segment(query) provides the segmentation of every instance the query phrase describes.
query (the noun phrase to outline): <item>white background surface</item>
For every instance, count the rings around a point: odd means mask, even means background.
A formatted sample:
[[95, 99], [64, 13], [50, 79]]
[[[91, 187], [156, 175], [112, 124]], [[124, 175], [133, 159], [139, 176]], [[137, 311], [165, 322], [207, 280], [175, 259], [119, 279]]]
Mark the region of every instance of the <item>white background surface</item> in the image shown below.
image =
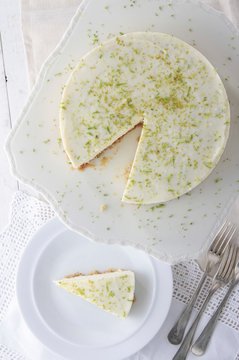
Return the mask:
[[[20, 6], [20, 1], [16, 0], [0, 0], [0, 31], [2, 42], [2, 47], [0, 44], [0, 231], [6, 226], [9, 220], [10, 205], [13, 194], [19, 186], [16, 180], [11, 176], [8, 161], [4, 149], [4, 145], [8, 134], [13, 124], [15, 123], [25, 101], [29, 90], [27, 67], [23, 39], [21, 29]], [[7, 77], [7, 83], [5, 80], [5, 74]]]
[[[15, 122], [26, 98], [29, 90], [27, 66], [26, 62], [24, 45], [21, 30], [20, 7], [20, 0], [0, 0], [0, 31], [2, 39], [3, 51], [0, 47], [0, 233], [10, 219], [10, 205], [13, 194], [19, 186], [10, 173], [7, 159], [3, 149], [5, 140], [12, 126]], [[28, 330], [22, 331], [24, 326], [20, 315], [14, 306], [9, 309], [8, 320], [5, 328], [6, 344], [12, 345], [8, 335], [12, 335], [19, 336], [23, 346], [28, 345], [32, 351], [25, 347], [26, 355], [34, 354], [34, 348], [38, 345], [33, 338], [31, 343], [27, 342], [25, 335]], [[141, 355], [135, 356], [134, 360], [158, 359], [168, 360], [161, 357], [168, 349], [168, 345], [166, 341], [160, 342], [160, 339], [164, 338], [172, 325], [174, 318], [170, 317], [161, 332], [153, 341], [153, 347], [147, 347]], [[239, 4], [238, 0], [228, 1], [230, 0], [211, 0], [206, 2], [215, 5], [218, 9], [223, 8], [227, 14], [235, 24], [238, 23]], [[181, 301], [183, 302], [187, 301], [191, 289], [195, 284], [195, 277], [193, 283], [190, 283], [185, 273], [183, 277], [178, 279], [184, 291]], [[236, 346], [238, 340], [236, 331], [234, 340], [229, 327], [223, 327], [223, 339]], [[69, 1], [73, 7], [66, 12], [66, 23], [74, 12], [76, 1]], [[220, 357], [222, 351], [217, 347], [218, 356], [210, 357], [210, 360], [231, 360], [227, 357]], [[178, 314], [182, 305], [174, 303], [174, 314]], [[46, 358], [40, 353], [33, 357], [30, 356], [33, 360]], [[3, 60], [3, 52], [4, 54], [5, 69], [8, 80], [7, 85], [5, 82], [5, 76]], [[32, 78], [38, 70], [41, 62], [35, 62], [36, 66]], [[175, 348], [170, 349], [169, 360], [175, 351]], [[2, 360], [11, 359], [18, 359], [9, 355], [9, 357], [0, 358]], [[239, 297], [236, 297], [234, 302], [237, 307]], [[159, 342], [161, 344], [160, 349], [158, 346]], [[30, 223], [28, 227], [33, 227]], [[57, 0], [59, 3], [64, 1]], [[60, 32], [57, 36], [61, 37]], [[182, 265], [181, 270], [185, 267]], [[220, 324], [221, 330], [223, 325]], [[49, 2], [46, 0], [41, 2]], [[10, 237], [8, 242], [10, 245]], [[52, 0], [51, 3], [56, 2]]]

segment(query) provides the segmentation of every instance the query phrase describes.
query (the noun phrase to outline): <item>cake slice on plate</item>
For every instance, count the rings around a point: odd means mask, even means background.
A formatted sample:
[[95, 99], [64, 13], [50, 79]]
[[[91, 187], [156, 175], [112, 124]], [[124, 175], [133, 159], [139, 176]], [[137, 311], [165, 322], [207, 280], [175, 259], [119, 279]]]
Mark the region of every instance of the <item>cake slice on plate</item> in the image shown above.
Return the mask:
[[55, 282], [60, 287], [71, 293], [79, 296], [102, 309], [115, 315], [121, 318], [126, 318], [128, 315], [134, 300], [135, 284], [135, 277], [133, 271], [119, 270], [110, 271], [99, 273], [98, 272], [88, 275], [84, 275], [79, 273], [68, 276]]

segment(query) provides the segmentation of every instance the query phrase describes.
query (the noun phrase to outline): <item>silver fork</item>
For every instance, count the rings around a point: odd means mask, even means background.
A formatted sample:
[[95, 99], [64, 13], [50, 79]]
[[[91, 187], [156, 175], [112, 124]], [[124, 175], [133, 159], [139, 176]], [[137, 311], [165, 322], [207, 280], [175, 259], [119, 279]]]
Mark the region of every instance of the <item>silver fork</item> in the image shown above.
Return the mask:
[[207, 277], [215, 266], [220, 260], [224, 252], [232, 238], [236, 230], [236, 226], [232, 224], [226, 220], [221, 227], [215, 237], [208, 251], [207, 256], [207, 260], [206, 269], [193, 295], [191, 299], [182, 312], [179, 317], [175, 324], [169, 333], [168, 338], [169, 342], [176, 345], [181, 343], [194, 305], [198, 296]]
[[194, 335], [202, 315], [208, 303], [212, 296], [215, 292], [217, 290], [222, 286], [228, 283], [232, 276], [235, 267], [237, 251], [236, 252], [237, 247], [233, 244], [230, 244], [227, 251], [223, 256], [221, 263], [213, 279], [208, 295], [204, 301], [202, 306], [193, 323], [185, 337], [180, 347], [175, 355], [172, 360], [185, 360], [192, 344]]
[[233, 274], [232, 281], [224, 297], [219, 306], [211, 318], [198, 338], [192, 347], [192, 351], [194, 355], [200, 356], [204, 354], [206, 350], [212, 336], [214, 330], [217, 323], [217, 320], [231, 293], [235, 287], [239, 282], [239, 263], [238, 259], [239, 253], [239, 248], [237, 248], [237, 261], [235, 269]]

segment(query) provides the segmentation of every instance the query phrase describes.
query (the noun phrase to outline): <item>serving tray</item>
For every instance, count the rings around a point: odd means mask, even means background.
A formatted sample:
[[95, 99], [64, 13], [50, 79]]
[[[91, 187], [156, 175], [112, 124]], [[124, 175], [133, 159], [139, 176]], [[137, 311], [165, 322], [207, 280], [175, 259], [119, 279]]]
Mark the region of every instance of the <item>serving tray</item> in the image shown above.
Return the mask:
[[[7, 150], [14, 175], [40, 192], [53, 207], [61, 220], [70, 228], [93, 240], [113, 244], [128, 244], [144, 250], [162, 260], [172, 263], [189, 258], [197, 258], [206, 248], [227, 208], [236, 197], [239, 190], [239, 101], [239, 74], [238, 70], [239, 54], [239, 34], [222, 14], [196, 2], [192, 1], [126, 0], [87, 0], [82, 3], [60, 43], [44, 64], [34, 88], [20, 117], [7, 142]], [[101, 42], [114, 36], [133, 31], [157, 31], [171, 34], [189, 43], [203, 53], [215, 67], [224, 83], [231, 104], [231, 126], [229, 139], [224, 153], [218, 165], [206, 180], [188, 194], [164, 204], [140, 206], [122, 203], [121, 198], [126, 182], [127, 169], [134, 157], [140, 130], [132, 131], [114, 146], [93, 162], [93, 166], [81, 171], [72, 168], [62, 147], [58, 123], [59, 109], [62, 91], [71, 72], [83, 55]]]

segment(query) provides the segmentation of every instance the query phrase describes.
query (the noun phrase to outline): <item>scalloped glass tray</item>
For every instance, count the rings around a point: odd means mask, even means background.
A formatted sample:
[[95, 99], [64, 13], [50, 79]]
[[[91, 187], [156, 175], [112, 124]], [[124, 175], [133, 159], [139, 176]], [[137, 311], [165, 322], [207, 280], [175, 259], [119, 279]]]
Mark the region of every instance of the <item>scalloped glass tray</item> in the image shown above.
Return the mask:
[[[206, 248], [223, 212], [235, 198], [239, 190], [239, 101], [239, 75], [238, 68], [239, 46], [239, 34], [221, 13], [192, 1], [124, 0], [86, 0], [79, 8], [61, 42], [43, 66], [38, 79], [19, 120], [8, 139], [7, 148], [13, 172], [21, 181], [40, 191], [53, 207], [61, 220], [70, 228], [96, 241], [131, 245], [144, 250], [162, 260], [172, 263], [188, 258], [197, 258]], [[206, 56], [216, 68], [225, 85], [231, 105], [231, 126], [230, 135], [226, 149], [218, 165], [207, 179], [190, 193], [163, 205], [144, 205], [140, 207], [122, 203], [121, 198], [126, 182], [126, 169], [132, 161], [136, 150], [139, 128], [131, 132], [94, 162], [94, 166], [81, 171], [72, 169], [61, 145], [58, 121], [58, 114], [62, 90], [72, 70], [78, 62], [80, 57], [102, 41], [119, 34], [132, 31], [157, 31], [172, 34], [194, 46]]]

